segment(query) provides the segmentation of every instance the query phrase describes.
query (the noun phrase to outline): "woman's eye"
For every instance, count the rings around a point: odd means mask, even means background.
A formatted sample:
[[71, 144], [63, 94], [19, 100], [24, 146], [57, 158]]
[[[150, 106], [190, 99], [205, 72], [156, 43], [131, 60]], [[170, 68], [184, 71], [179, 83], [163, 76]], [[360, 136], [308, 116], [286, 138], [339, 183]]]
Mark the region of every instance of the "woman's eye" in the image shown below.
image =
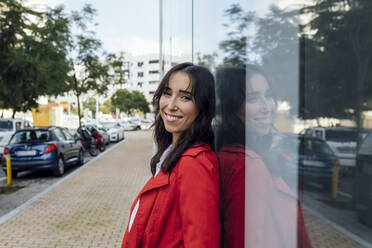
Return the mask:
[[163, 95], [171, 96], [170, 95], [172, 94], [168, 91], [163, 91]]
[[187, 101], [191, 100], [193, 99], [189, 96], [184, 95], [184, 96], [181, 97], [181, 99]]

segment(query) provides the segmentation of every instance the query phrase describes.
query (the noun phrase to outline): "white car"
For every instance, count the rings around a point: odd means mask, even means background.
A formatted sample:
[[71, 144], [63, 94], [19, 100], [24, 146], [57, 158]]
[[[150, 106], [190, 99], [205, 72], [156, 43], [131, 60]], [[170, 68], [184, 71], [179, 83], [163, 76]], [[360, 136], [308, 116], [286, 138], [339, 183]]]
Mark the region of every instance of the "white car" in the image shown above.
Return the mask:
[[125, 137], [124, 132], [124, 128], [117, 122], [101, 122], [101, 124], [108, 134], [110, 138], [110, 142], [117, 142], [124, 139]]
[[26, 120], [20, 119], [14, 119], [0, 118], [0, 157], [3, 153], [4, 147], [7, 145], [10, 139], [15, 132], [20, 129], [26, 128], [33, 127], [32, 123]]
[[301, 133], [307, 136], [311, 136], [320, 138], [326, 141], [331, 148], [339, 159], [340, 165], [346, 168], [351, 168], [355, 167], [356, 161], [356, 152], [357, 136], [357, 132], [356, 128], [352, 127], [347, 127], [337, 126], [335, 127], [314, 127], [305, 129]]

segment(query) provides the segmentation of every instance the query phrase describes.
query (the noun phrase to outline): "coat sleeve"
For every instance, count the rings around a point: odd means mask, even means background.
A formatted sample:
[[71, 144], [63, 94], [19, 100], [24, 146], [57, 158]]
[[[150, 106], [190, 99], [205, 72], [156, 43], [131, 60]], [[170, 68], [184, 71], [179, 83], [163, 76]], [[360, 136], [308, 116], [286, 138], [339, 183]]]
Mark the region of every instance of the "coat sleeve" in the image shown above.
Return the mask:
[[181, 158], [180, 165], [177, 178], [179, 187], [179, 202], [183, 236], [184, 246], [188, 248], [199, 248], [201, 247], [216, 248], [220, 247], [220, 229], [219, 206], [220, 201], [219, 172], [217, 158], [213, 163], [202, 154], [197, 157], [186, 156]]

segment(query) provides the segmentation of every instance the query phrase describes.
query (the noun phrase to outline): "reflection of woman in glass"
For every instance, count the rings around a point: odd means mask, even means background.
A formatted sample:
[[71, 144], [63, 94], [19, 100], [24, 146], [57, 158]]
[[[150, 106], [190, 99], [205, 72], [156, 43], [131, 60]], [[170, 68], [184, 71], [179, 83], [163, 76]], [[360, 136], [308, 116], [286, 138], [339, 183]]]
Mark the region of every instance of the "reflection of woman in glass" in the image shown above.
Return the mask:
[[273, 124], [276, 107], [275, 98], [271, 81], [257, 66], [249, 65], [245, 68], [228, 68], [220, 69], [217, 73], [217, 90], [219, 102], [219, 119], [220, 123], [217, 135], [217, 145], [221, 168], [222, 190], [222, 219], [223, 223], [222, 234], [223, 247], [233, 248], [238, 247], [270, 248], [277, 247], [311, 247], [305, 228], [301, 211], [296, 197], [280, 176], [278, 167], [275, 162], [276, 158], [269, 151], [273, 129]]
[[209, 247], [213, 248], [220, 247], [220, 220], [219, 215], [220, 193], [220, 184], [217, 156], [212, 149], [214, 140], [211, 123], [215, 110], [214, 79], [212, 75], [207, 69], [188, 63], [184, 63], [175, 66], [166, 74], [155, 93], [153, 102], [156, 115], [154, 136], [158, 150], [151, 161], [151, 170], [153, 175], [136, 198], [132, 206], [130, 220], [124, 236], [122, 247], [128, 248], [135, 247]]

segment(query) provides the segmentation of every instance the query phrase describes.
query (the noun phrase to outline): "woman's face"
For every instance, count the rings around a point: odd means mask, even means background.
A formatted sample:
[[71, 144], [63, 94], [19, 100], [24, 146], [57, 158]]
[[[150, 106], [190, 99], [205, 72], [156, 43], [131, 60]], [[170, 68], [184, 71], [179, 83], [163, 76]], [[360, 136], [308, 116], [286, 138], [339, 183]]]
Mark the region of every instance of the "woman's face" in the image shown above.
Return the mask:
[[246, 102], [242, 104], [239, 113], [239, 117], [245, 124], [247, 131], [254, 135], [261, 136], [268, 134], [270, 132], [274, 119], [275, 112], [276, 106], [270, 87], [267, 81], [261, 74], [256, 74], [252, 76], [247, 85], [247, 89]]
[[189, 128], [197, 116], [198, 112], [194, 99], [192, 95], [192, 86], [190, 80], [188, 76], [185, 72], [179, 71], [173, 73], [170, 77], [169, 81], [168, 86], [164, 91], [161, 96], [159, 102], [159, 106], [161, 117], [164, 123], [165, 128], [168, 132], [172, 133], [173, 141], [174, 145], [178, 138], [181, 133]]

